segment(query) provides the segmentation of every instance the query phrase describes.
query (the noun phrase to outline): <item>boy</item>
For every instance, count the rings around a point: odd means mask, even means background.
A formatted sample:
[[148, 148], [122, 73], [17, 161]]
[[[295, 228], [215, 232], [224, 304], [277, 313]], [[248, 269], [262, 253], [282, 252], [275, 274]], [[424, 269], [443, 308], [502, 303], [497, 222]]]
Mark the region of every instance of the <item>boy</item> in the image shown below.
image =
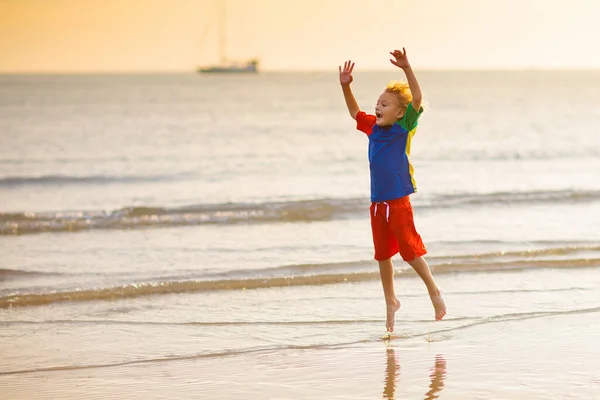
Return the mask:
[[446, 309], [441, 290], [436, 284], [427, 263], [423, 257], [427, 253], [420, 236], [415, 229], [409, 195], [416, 191], [416, 186], [413, 176], [413, 168], [409, 160], [411, 140], [416, 131], [417, 121], [423, 110], [421, 106], [422, 94], [416, 77], [408, 61], [404, 47], [403, 51], [395, 50], [389, 53], [394, 57], [390, 62], [404, 71], [408, 84], [396, 81], [390, 82], [379, 98], [375, 110], [375, 115], [369, 115], [361, 111], [350, 87], [354, 65], [352, 61], [345, 62], [343, 68], [339, 66], [339, 78], [346, 104], [351, 115], [357, 122], [357, 128], [368, 135], [371, 185], [371, 198], [370, 215], [375, 254], [374, 258], [378, 261], [380, 273], [386, 304], [386, 327], [388, 332], [393, 332], [395, 323], [395, 313], [400, 309], [400, 301], [396, 298], [394, 286], [394, 272], [391, 258], [399, 252], [402, 257], [419, 275], [427, 287], [435, 312], [435, 319], [440, 320], [446, 315]]

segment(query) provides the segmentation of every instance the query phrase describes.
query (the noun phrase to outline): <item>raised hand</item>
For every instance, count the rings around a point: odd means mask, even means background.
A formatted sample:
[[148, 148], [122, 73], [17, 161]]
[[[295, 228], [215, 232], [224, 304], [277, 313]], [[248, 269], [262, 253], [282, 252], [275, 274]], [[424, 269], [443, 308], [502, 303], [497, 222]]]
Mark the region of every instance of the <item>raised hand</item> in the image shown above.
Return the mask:
[[407, 57], [406, 50], [402, 47], [402, 51], [398, 50], [397, 49], [389, 53], [394, 57], [394, 59], [390, 59], [390, 62], [394, 65], [400, 68], [404, 69], [410, 67], [410, 65]]
[[339, 66], [339, 75], [340, 83], [342, 86], [349, 85], [353, 80], [352, 72], [354, 67], [354, 63], [350, 60], [349, 60], [344, 63], [344, 67]]

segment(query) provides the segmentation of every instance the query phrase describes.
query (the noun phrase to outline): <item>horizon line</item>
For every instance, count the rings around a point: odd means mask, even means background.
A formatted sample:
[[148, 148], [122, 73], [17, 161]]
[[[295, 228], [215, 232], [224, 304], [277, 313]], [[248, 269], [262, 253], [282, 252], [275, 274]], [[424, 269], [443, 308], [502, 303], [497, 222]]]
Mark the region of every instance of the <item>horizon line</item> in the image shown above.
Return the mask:
[[[200, 73], [195, 69], [153, 70], [132, 70], [124, 69], [122, 70], [44, 70], [34, 71], [0, 70], [0, 75], [106, 75], [157, 75], [180, 74], [197, 74], [203, 76], [213, 75], [209, 73]], [[600, 71], [600, 66], [588, 67], [579, 66], [567, 67], [527, 67], [459, 67], [443, 68], [437, 67], [419, 68], [415, 68], [416, 71], [423, 72], [585, 72]], [[261, 70], [257, 73], [243, 74], [231, 74], [236, 76], [241, 75], [254, 75], [284, 73], [338, 73], [337, 68], [327, 69], [269, 69]], [[393, 70], [389, 68], [370, 68], [361, 70], [360, 72], [389, 72]]]

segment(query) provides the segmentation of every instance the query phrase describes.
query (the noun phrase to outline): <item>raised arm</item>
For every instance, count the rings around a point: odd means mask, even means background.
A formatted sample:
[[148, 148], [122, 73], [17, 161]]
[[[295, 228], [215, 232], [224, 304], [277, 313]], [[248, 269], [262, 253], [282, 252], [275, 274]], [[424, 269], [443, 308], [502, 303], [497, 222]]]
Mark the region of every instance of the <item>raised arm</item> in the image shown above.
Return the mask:
[[406, 54], [406, 51], [403, 47], [402, 51], [396, 50], [389, 53], [395, 58], [389, 61], [394, 65], [402, 69], [405, 74], [411, 91], [412, 97], [412, 104], [414, 109], [418, 111], [420, 109], [422, 101], [422, 93], [417, 79], [411, 67]]
[[345, 101], [349, 112], [352, 118], [356, 120], [356, 116], [360, 110], [359, 106], [354, 96], [350, 86], [353, 80], [352, 71], [354, 67], [354, 63], [349, 60], [344, 63], [344, 67], [339, 66], [339, 74], [340, 82], [342, 89]]

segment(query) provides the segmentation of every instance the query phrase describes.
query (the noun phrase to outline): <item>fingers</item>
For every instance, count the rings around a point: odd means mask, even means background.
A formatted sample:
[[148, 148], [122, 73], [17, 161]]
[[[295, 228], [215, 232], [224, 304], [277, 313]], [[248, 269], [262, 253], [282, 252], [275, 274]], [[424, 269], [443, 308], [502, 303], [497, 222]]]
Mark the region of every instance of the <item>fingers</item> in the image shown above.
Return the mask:
[[397, 58], [401, 56], [406, 56], [406, 51], [404, 47], [403, 46], [402, 51], [401, 51], [397, 49], [393, 50], [395, 51], [390, 52], [390, 54]]
[[355, 63], [350, 60], [346, 61], [344, 63], [343, 71], [341, 66], [339, 66], [339, 71], [341, 75], [342, 71], [343, 73], [347, 73], [351, 74], [353, 70]]

